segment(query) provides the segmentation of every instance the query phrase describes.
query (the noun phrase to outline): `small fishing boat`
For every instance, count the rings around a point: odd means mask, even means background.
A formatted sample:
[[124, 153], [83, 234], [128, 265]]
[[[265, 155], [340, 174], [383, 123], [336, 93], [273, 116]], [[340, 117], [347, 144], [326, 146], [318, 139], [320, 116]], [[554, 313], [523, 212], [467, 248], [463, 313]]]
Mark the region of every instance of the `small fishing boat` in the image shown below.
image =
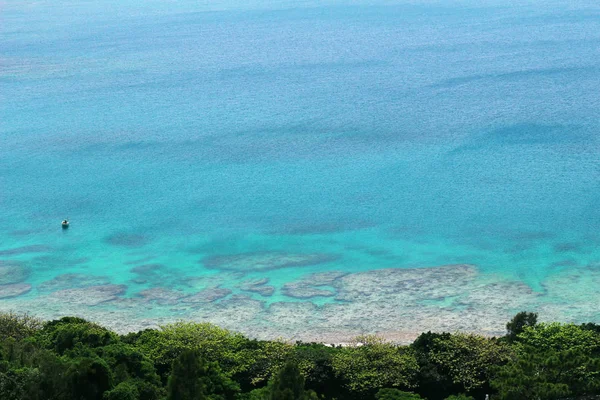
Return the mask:
[[67, 229], [69, 226], [69, 221], [66, 219], [62, 221], [62, 227], [63, 229]]

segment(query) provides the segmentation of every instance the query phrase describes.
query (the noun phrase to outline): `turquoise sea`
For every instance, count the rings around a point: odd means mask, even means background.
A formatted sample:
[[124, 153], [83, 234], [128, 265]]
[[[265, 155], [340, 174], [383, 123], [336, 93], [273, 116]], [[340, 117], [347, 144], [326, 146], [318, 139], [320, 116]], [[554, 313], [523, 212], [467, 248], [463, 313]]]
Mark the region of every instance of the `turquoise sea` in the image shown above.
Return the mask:
[[[335, 339], [349, 332], [409, 333], [416, 329], [460, 329], [500, 333], [508, 315], [523, 308], [540, 312], [542, 318], [579, 321], [600, 321], [600, 46], [600, 4], [596, 1], [313, 1], [132, 1], [4, 0], [0, 2], [0, 285], [0, 309], [26, 311], [47, 318], [77, 313], [125, 331], [181, 318], [213, 322], [254, 335]], [[405, 287], [426, 271], [452, 264], [472, 264], [468, 279], [458, 284], [446, 275]], [[378, 297], [388, 268], [403, 276]], [[341, 270], [334, 280], [309, 274]], [[62, 231], [60, 221], [68, 216], [72, 227]], [[372, 309], [387, 310], [370, 318]]]

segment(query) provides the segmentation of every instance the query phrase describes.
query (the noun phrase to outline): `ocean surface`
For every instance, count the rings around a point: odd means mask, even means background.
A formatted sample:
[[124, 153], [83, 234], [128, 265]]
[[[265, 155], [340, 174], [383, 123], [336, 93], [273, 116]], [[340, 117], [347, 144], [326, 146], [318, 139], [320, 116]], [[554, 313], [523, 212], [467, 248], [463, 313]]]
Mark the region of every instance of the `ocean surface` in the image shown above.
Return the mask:
[[[289, 1], [129, 1], [1, 0], [0, 5], [0, 285], [0, 309], [24, 311], [47, 318], [76, 313], [125, 331], [183, 318], [217, 323], [256, 336], [336, 338], [347, 334], [408, 332], [423, 329], [501, 333], [507, 317], [522, 309], [540, 312], [540, 318], [579, 322], [600, 320], [600, 61], [600, 4], [596, 1]], [[60, 229], [63, 218], [71, 220], [70, 229]], [[381, 291], [392, 273], [395, 283]], [[388, 312], [369, 318], [374, 308]], [[453, 281], [455, 273], [467, 280]]]

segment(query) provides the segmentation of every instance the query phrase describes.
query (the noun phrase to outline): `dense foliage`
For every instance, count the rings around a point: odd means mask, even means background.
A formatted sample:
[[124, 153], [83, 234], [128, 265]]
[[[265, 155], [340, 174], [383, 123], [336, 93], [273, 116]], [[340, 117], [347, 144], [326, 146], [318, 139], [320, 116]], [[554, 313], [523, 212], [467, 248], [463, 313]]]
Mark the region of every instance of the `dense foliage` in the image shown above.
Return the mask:
[[395, 345], [374, 336], [360, 337], [347, 346], [329, 346], [313, 343], [253, 340], [210, 324], [181, 323], [121, 336], [96, 324], [74, 316], [44, 323], [27, 315], [0, 314], [0, 400], [314, 400], [318, 399], [413, 400], [483, 400], [487, 394], [493, 400], [533, 399], [537, 400], [587, 398], [600, 394], [600, 327], [592, 323], [581, 325], [537, 322], [537, 314], [522, 312], [507, 324], [507, 335], [499, 339], [463, 333], [424, 333], [410, 346]]

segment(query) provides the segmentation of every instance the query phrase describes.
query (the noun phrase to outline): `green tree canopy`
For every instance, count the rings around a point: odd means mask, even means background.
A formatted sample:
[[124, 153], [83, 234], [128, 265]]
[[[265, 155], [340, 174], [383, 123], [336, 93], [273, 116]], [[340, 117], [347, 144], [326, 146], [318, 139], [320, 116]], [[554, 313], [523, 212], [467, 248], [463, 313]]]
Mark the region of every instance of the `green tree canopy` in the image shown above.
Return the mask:
[[292, 362], [287, 362], [284, 366], [274, 377], [269, 385], [269, 395], [268, 400], [309, 400], [315, 398], [316, 400], [316, 395], [311, 391], [305, 391], [304, 385], [305, 381], [297, 365]]
[[70, 366], [66, 372], [70, 393], [70, 399], [75, 400], [101, 400], [104, 393], [112, 388], [112, 376], [109, 367], [105, 361], [99, 358], [94, 358], [84, 357], [72, 361]]
[[531, 327], [525, 327], [522, 333], [518, 335], [518, 340], [522, 346], [528, 346], [542, 351], [549, 350], [565, 351], [570, 350], [577, 350], [587, 354], [598, 354], [600, 351], [600, 336], [591, 330], [585, 329], [580, 326], [573, 324], [549, 323], [551, 324], [541, 323]]
[[159, 330], [148, 330], [126, 337], [125, 341], [133, 344], [145, 354], [155, 365], [158, 373], [166, 380], [173, 362], [184, 350], [195, 350], [205, 361], [217, 362], [224, 371], [231, 376], [247, 371], [255, 362], [253, 351], [247, 350], [249, 340], [239, 333], [233, 333], [227, 330], [208, 323], [195, 323], [180, 322], [164, 326]]
[[564, 397], [570, 394], [568, 385], [564, 383], [551, 381], [549, 380], [552, 374], [548, 374], [548, 370], [553, 368], [555, 364], [552, 354], [546, 353], [539, 353], [534, 349], [530, 349], [533, 351], [525, 351], [521, 353], [520, 357], [517, 357], [503, 367], [499, 367], [496, 375], [491, 382], [492, 387], [498, 391], [499, 398], [503, 400], [513, 400], [528, 399], [549, 400]]
[[68, 367], [68, 362], [62, 359], [52, 352], [44, 349], [40, 349], [28, 341], [17, 341], [11, 337], [0, 344], [0, 399], [10, 399], [12, 395], [16, 399], [27, 399], [34, 400], [51, 399], [60, 400], [67, 399], [68, 383], [64, 372]]
[[444, 400], [475, 400], [472, 396], [468, 396], [465, 394], [460, 394], [456, 395], [451, 395]]
[[302, 343], [298, 342], [293, 348], [293, 359], [297, 362], [300, 369], [305, 378], [305, 387], [314, 391], [327, 398], [334, 398], [339, 396], [343, 391], [344, 382], [341, 378], [337, 377], [333, 369], [332, 362], [333, 355], [340, 350], [339, 349], [321, 344], [313, 343]]
[[483, 387], [488, 381], [493, 367], [508, 362], [512, 351], [507, 345], [496, 340], [470, 334], [457, 333], [435, 336], [428, 348], [428, 359], [451, 377], [453, 383], [460, 385], [463, 391], [469, 391]]
[[523, 311], [515, 315], [511, 321], [506, 324], [507, 333], [506, 337], [509, 341], [513, 341], [517, 339], [518, 335], [522, 333], [526, 327], [533, 327], [537, 324], [537, 320], [538, 316], [537, 313], [532, 313]]
[[0, 313], [0, 340], [4, 341], [5, 339], [10, 338], [18, 340], [31, 336], [41, 329], [43, 325], [42, 321], [27, 314], [20, 314], [12, 312]]
[[225, 375], [220, 369], [217, 363], [211, 362], [205, 362], [201, 357], [200, 351], [192, 350], [185, 350], [174, 360], [171, 374], [168, 381], [167, 392], [167, 400], [201, 400], [205, 399], [216, 400], [229, 400], [234, 398], [239, 391], [239, 386]]
[[409, 348], [394, 345], [374, 336], [364, 336], [356, 339], [352, 346], [341, 348], [332, 356], [332, 365], [336, 374], [345, 380], [347, 389], [363, 397], [369, 393], [373, 393], [382, 388], [411, 388], [416, 386], [416, 378], [418, 371], [418, 365], [413, 351]]
[[401, 391], [397, 389], [389, 388], [385, 388], [379, 390], [375, 396], [375, 400], [422, 400], [422, 397], [414, 393]]
[[[252, 377], [251, 381], [253, 385], [261, 384], [268, 381], [272, 377], [279, 372], [290, 359], [294, 359], [294, 346], [281, 340], [274, 340], [272, 341], [259, 341], [257, 347], [250, 351], [245, 351], [246, 362], [253, 362], [249, 369]], [[301, 367], [309, 370], [308, 362], [302, 362]]]
[[138, 378], [158, 386], [160, 385], [160, 380], [151, 361], [139, 350], [132, 345], [120, 342], [115, 342], [103, 347], [99, 348], [96, 353], [107, 362], [113, 371], [118, 372], [120, 376], [115, 376], [117, 383], [133, 378]]
[[163, 391], [158, 387], [153, 384], [140, 379], [130, 379], [120, 383], [110, 391], [105, 393], [104, 400], [156, 400], [163, 399], [164, 397]]
[[419, 372], [417, 376], [418, 382], [418, 390], [421, 395], [430, 400], [443, 400], [449, 395], [465, 390], [459, 383], [455, 383], [455, 380], [451, 371], [446, 365], [441, 365], [434, 359], [433, 355], [438, 351], [438, 346], [445, 341], [450, 340], [451, 333], [439, 333], [427, 332], [421, 334], [410, 346], [415, 352], [419, 368]]
[[140, 395], [137, 388], [135, 384], [130, 381], [125, 381], [120, 383], [113, 389], [109, 391], [104, 394], [104, 400], [141, 400]]
[[37, 341], [44, 347], [51, 349], [62, 355], [67, 351], [79, 346], [83, 348], [95, 348], [104, 346], [114, 342], [118, 341], [118, 336], [109, 330], [96, 324], [77, 317], [64, 317], [59, 320], [51, 321], [46, 323], [41, 330], [37, 332], [36, 337]]

